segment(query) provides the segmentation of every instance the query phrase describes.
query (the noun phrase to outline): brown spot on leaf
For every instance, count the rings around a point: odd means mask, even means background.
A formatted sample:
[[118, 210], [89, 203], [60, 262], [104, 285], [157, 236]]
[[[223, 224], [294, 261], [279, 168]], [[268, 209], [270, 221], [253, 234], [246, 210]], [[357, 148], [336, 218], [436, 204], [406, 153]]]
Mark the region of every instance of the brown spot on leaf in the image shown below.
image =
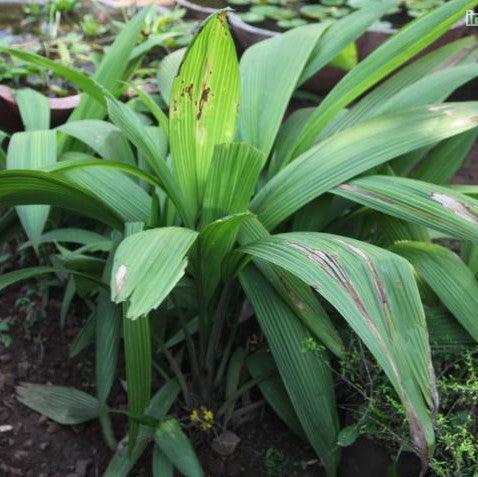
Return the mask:
[[202, 90], [201, 95], [199, 102], [199, 108], [197, 116], [197, 120], [200, 120], [201, 117], [203, 112], [203, 109], [209, 98], [210, 91], [210, 87], [206, 87], [205, 84]]
[[184, 93], [188, 94], [189, 98], [192, 99], [192, 97], [193, 83], [190, 83], [189, 85], [184, 88]]

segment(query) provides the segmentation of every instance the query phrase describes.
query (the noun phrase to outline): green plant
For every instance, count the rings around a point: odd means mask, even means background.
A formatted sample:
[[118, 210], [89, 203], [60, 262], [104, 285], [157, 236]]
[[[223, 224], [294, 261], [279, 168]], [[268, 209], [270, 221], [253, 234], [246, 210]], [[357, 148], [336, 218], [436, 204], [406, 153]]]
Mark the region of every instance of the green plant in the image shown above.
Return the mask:
[[3, 346], [8, 348], [11, 344], [12, 342], [12, 338], [10, 333], [11, 327], [11, 318], [2, 318], [4, 319], [0, 319], [0, 342]]
[[[478, 304], [478, 282], [464, 261], [444, 247], [430, 242], [429, 229], [463, 242], [478, 242], [478, 206], [473, 185], [460, 192], [447, 185], [465, 158], [478, 130], [478, 106], [476, 102], [452, 103], [443, 102], [458, 86], [477, 76], [476, 37], [465, 37], [424, 56], [386, 78], [453, 26], [475, 0], [453, 0], [404, 29], [349, 72], [316, 108], [298, 110], [282, 123], [293, 92], [382, 16], [382, 11], [362, 11], [329, 25], [306, 25], [248, 49], [238, 63], [224, 11], [208, 18], [185, 53], [178, 50], [161, 62], [158, 81], [168, 113], [144, 91], [138, 93], [149, 114], [148, 120], [115, 98], [117, 78], [129, 71], [120, 59], [130, 56], [110, 49], [109, 67], [124, 67], [113, 76], [104, 66], [94, 79], [46, 59], [10, 49], [9, 53], [48, 67], [78, 84], [86, 96], [67, 124], [54, 131], [42, 129], [13, 135], [8, 146], [6, 171], [0, 172], [0, 206], [15, 206], [34, 246], [52, 242], [80, 244], [77, 250], [66, 249], [48, 266], [14, 271], [1, 276], [0, 287], [43, 273], [69, 273], [80, 281], [75, 291], [97, 301], [87, 328], [96, 341], [97, 393], [94, 397], [74, 389], [33, 385], [20, 387], [19, 396], [23, 403], [67, 425], [99, 417], [107, 441], [114, 447], [108, 398], [115, 375], [121, 335], [125, 351], [129, 425], [127, 450], [118, 450], [104, 475], [126, 475], [152, 439], [155, 443], [154, 473], [163, 466], [175, 466], [187, 476], [203, 475], [185, 431], [194, 439], [201, 428], [221, 430], [250, 409], [241, 398], [256, 385], [273, 409], [297, 434], [308, 439], [329, 476], [335, 475], [345, 437], [340, 434], [330, 356], [345, 356], [341, 328], [348, 325], [363, 342], [390, 381], [404, 409], [411, 436], [410, 445], [427, 466], [435, 443], [433, 420], [438, 402], [424, 307], [429, 300], [442, 303], [473, 338], [478, 339], [478, 326], [472, 316]], [[50, 206], [68, 209], [101, 223], [95, 231], [58, 229], [43, 233]], [[251, 334], [250, 304], [267, 345], [240, 340], [243, 330]], [[153, 370], [165, 379], [165, 385], [151, 398]], [[165, 418], [180, 392], [183, 411]], [[144, 19], [139, 16], [129, 28], [134, 39]], [[453, 146], [457, 152], [451, 157], [443, 152]], [[433, 181], [420, 180], [433, 171]], [[100, 120], [107, 111], [111, 123]], [[413, 169], [422, 159], [424, 169]]]
[[[454, 333], [455, 339], [450, 340], [450, 318], [445, 313], [442, 317], [448, 325], [446, 334], [442, 330], [435, 334], [436, 340], [432, 346], [434, 364], [437, 371], [437, 387], [441, 400], [441, 408], [436, 417], [436, 426], [437, 440], [434, 455], [430, 463], [430, 475], [442, 477], [473, 477], [478, 470], [476, 459], [478, 444], [476, 437], [476, 408], [478, 397], [478, 382], [476, 373], [477, 359], [477, 349], [463, 330], [459, 330], [459, 334]], [[356, 341], [350, 344], [350, 351], [342, 366], [341, 378], [349, 388], [349, 402], [343, 409], [357, 422], [351, 427], [357, 430], [356, 437], [361, 434], [382, 443], [398, 461], [402, 450], [410, 448], [410, 444], [405, 438], [407, 427], [404, 409], [383, 373], [375, 364], [368, 353]]]
[[271, 477], [284, 475], [283, 469], [287, 462], [286, 458], [281, 450], [273, 447], [267, 449], [264, 456], [264, 467], [268, 476], [272, 476]]

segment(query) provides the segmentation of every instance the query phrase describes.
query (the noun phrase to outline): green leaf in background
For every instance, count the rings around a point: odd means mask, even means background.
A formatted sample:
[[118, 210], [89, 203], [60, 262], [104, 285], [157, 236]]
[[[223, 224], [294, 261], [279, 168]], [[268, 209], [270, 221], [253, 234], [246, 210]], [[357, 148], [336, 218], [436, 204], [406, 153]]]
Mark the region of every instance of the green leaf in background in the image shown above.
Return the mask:
[[130, 56], [133, 50], [144, 23], [146, 16], [152, 7], [147, 7], [138, 12], [122, 29], [104, 55], [93, 76], [95, 88], [100, 95], [101, 99], [99, 103], [92, 98], [90, 93], [83, 95], [79, 105], [75, 109], [67, 121], [71, 122], [83, 119], [102, 119], [106, 112], [106, 106], [103, 92], [98, 90], [97, 84], [108, 91], [114, 96], [118, 96], [125, 87], [119, 80], [126, 80], [129, 64], [127, 60]]
[[[37, 242], [38, 244], [56, 242], [63, 242], [84, 245], [90, 245], [109, 240], [104, 236], [95, 232], [83, 229], [71, 228], [65, 228], [63, 229], [59, 229], [51, 230], [43, 234], [39, 237]], [[28, 241], [19, 246], [19, 250], [32, 246], [32, 242]]]
[[[63, 160], [54, 170], [56, 175], [60, 177], [64, 177], [73, 183], [81, 187], [102, 202], [109, 205], [121, 217], [123, 222], [147, 221], [151, 206], [151, 198], [145, 190], [130, 177], [122, 172], [113, 168], [96, 168], [84, 167], [66, 168]], [[79, 162], [92, 160], [92, 157], [81, 153], [69, 152], [68, 157]], [[108, 162], [101, 160], [97, 159], [98, 162]]]
[[464, 16], [466, 9], [472, 9], [478, 2], [477, 0], [450, 0], [437, 9], [417, 20], [410, 23], [397, 33], [391, 37], [348, 73], [333, 89], [320, 104], [310, 118], [301, 135], [297, 138], [295, 151], [292, 156], [298, 156], [309, 148], [325, 125], [342, 109], [355, 99], [438, 38]]
[[363, 122], [336, 134], [319, 143], [296, 159], [278, 173], [261, 189], [252, 202], [251, 210], [256, 214], [267, 229], [272, 229], [294, 212], [307, 203], [337, 185], [373, 167], [384, 163], [397, 156], [474, 128], [478, 123], [478, 103], [449, 103], [437, 106], [424, 106], [401, 112], [379, 117]]
[[476, 128], [442, 142], [435, 147], [425, 159], [415, 172], [414, 177], [420, 180], [437, 184], [446, 184], [450, 182], [462, 166], [478, 137], [478, 128]]
[[206, 20], [198, 34], [188, 48], [172, 87], [169, 115], [170, 145], [175, 173], [191, 216], [196, 217], [202, 199], [215, 145], [232, 141], [236, 133], [237, 112], [239, 99], [239, 67], [235, 47], [228, 28], [226, 12], [222, 11], [213, 15]]
[[128, 301], [129, 305], [126, 315], [129, 318], [135, 319], [158, 307], [183, 275], [187, 263], [186, 254], [197, 237], [197, 233], [189, 229], [174, 227], [166, 227], [137, 233], [128, 237], [121, 242], [115, 254], [111, 280], [111, 289], [112, 299], [117, 303]]
[[450, 188], [443, 187], [412, 179], [389, 176], [367, 176], [341, 185], [333, 190], [336, 194], [387, 214], [443, 232], [453, 237], [478, 242], [478, 201], [457, 192]]
[[186, 48], [181, 48], [165, 56], [158, 67], [158, 72], [157, 81], [160, 93], [163, 99], [167, 105], [170, 105], [171, 89], [172, 91], [173, 82], [178, 72], [186, 51]]
[[444, 304], [474, 339], [478, 342], [478, 323], [475, 317], [478, 309], [478, 282], [474, 275], [461, 259], [450, 250], [442, 246], [436, 244], [416, 242], [401, 242], [394, 245], [392, 250], [405, 258], [413, 265], [417, 272], [433, 290]]
[[[296, 232], [276, 235], [242, 247], [243, 251], [284, 268], [315, 288], [319, 294], [332, 304], [364, 342], [376, 359], [392, 383], [404, 405], [409, 421], [411, 434], [417, 451], [425, 461], [435, 445], [432, 417], [438, 402], [424, 313], [411, 266], [406, 260], [392, 253], [371, 245], [344, 237], [318, 233]], [[254, 305], [248, 290], [249, 297]]]
[[248, 356], [246, 360], [246, 366], [253, 378], [258, 379], [264, 376], [272, 375], [271, 376], [259, 382], [258, 386], [262, 394], [274, 411], [295, 434], [304, 439], [305, 437], [304, 432], [285, 388], [281, 380], [273, 358], [270, 353], [263, 351], [260, 351]]
[[390, 8], [391, 2], [386, 1], [384, 2], [376, 3], [373, 8], [363, 8], [347, 15], [340, 19], [333, 22], [327, 29], [317, 45], [306, 67], [302, 73], [299, 83], [300, 85], [325, 66], [330, 63], [334, 64], [334, 61], [344, 53], [349, 53], [347, 50], [352, 48], [354, 41], [360, 37], [369, 27], [383, 16]]
[[232, 248], [235, 242], [240, 229], [245, 220], [251, 217], [251, 213], [240, 213], [224, 217], [213, 222], [208, 225], [200, 232], [197, 242], [197, 250], [200, 268], [199, 275], [203, 283], [203, 288], [207, 301], [210, 299], [221, 279], [221, 274], [223, 261], [226, 255]]
[[333, 381], [326, 352], [319, 347], [316, 351], [306, 352], [302, 350], [305, 342], [314, 338], [299, 321], [294, 313], [286, 304], [259, 271], [251, 265], [240, 272], [240, 280], [247, 296], [253, 307], [258, 321], [265, 335], [284, 384], [303, 429], [316, 453], [320, 458], [328, 476], [335, 476], [340, 454], [336, 445], [339, 425], [337, 416]]
[[99, 413], [99, 404], [96, 398], [82, 391], [69, 387], [24, 383], [16, 387], [17, 397], [20, 402], [37, 412], [63, 425], [73, 425], [82, 423], [97, 418]]
[[[46, 130], [31, 131], [16, 133], [12, 136], [9, 145], [7, 155], [7, 169], [31, 169], [29, 170], [41, 169], [56, 162], [56, 131]], [[19, 218], [26, 233], [33, 246], [37, 250], [38, 243], [37, 242], [42, 233], [49, 215], [50, 207], [46, 205], [30, 205], [28, 206], [17, 206], [16, 208]]]
[[48, 98], [39, 92], [29, 88], [16, 90], [15, 97], [19, 110], [24, 127], [26, 131], [39, 130], [46, 130], [50, 128], [50, 107]]
[[161, 423], [156, 431], [154, 436], [156, 444], [159, 448], [167, 457], [172, 464], [186, 477], [203, 477], [204, 475], [194, 450], [189, 440], [182, 430], [180, 425], [176, 419], [172, 418], [168, 418]]
[[265, 159], [269, 154], [289, 103], [292, 94], [315, 46], [329, 25], [326, 21], [293, 29], [285, 33], [260, 42], [247, 49], [241, 58], [240, 67], [241, 89], [239, 108], [239, 138], [262, 151]]
[[[430, 75], [462, 63], [467, 52], [476, 47], [478, 40], [471, 35], [454, 41], [425, 55], [406, 66], [374, 88], [344, 114], [335, 117], [324, 129], [320, 137], [326, 136], [362, 121], [379, 115], [385, 109], [384, 105], [388, 104], [395, 97], [421, 81], [425, 77], [430, 79]], [[440, 98], [444, 94], [435, 88], [428, 88], [428, 93], [437, 94]]]
[[136, 165], [134, 155], [128, 142], [119, 129], [109, 122], [98, 120], [83, 120], [66, 123], [56, 129], [71, 136], [83, 142], [100, 156], [105, 159], [122, 162], [131, 165]]

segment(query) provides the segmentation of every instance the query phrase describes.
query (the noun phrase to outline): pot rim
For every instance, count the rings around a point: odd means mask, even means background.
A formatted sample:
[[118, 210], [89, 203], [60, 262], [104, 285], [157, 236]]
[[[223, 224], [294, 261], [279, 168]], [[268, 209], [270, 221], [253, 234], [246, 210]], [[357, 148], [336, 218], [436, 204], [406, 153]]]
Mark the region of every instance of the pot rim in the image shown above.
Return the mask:
[[[249, 33], [266, 37], [271, 37], [281, 33], [281, 32], [258, 27], [253, 26], [245, 22], [232, 10], [229, 14], [230, 23], [234, 27], [239, 28]], [[194, 11], [200, 14], [209, 15], [215, 13], [218, 9], [211, 7], [205, 7], [188, 0], [176, 0], [176, 3], [180, 6], [189, 10]], [[374, 28], [370, 27], [366, 32], [377, 33], [382, 33], [391, 35], [400, 30], [394, 28]], [[465, 19], [463, 18], [454, 25], [451, 30], [459, 28], [465, 25]]]

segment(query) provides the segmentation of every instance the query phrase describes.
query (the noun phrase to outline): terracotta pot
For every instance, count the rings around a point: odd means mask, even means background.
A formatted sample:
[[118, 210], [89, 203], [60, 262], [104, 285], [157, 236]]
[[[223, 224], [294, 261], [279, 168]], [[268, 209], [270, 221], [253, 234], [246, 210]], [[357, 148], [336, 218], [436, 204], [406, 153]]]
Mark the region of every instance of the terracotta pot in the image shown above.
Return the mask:
[[[0, 129], [10, 132], [15, 132], [23, 129], [23, 125], [21, 119], [19, 111], [14, 95], [14, 91], [10, 88], [0, 84]], [[59, 98], [49, 98], [51, 113], [51, 126], [55, 127], [65, 122], [72, 111], [78, 104], [80, 99], [80, 94]]]
[[[241, 52], [255, 43], [271, 37], [279, 33], [279, 32], [253, 26], [242, 21], [238, 15], [231, 13], [229, 16], [231, 28], [237, 45]], [[305, 85], [307, 89], [319, 94], [325, 94], [346, 74], [343, 70], [329, 66], [324, 68], [317, 74], [312, 77]], [[362, 60], [397, 31], [393, 29], [388, 29], [374, 30], [370, 29], [356, 41], [358, 52], [359, 60]], [[467, 32], [464, 19], [420, 54], [424, 54], [445, 44], [466, 35]], [[176, 3], [187, 10], [190, 17], [201, 20], [205, 18], [216, 11], [214, 8], [202, 6], [186, 0], [176, 0]]]

